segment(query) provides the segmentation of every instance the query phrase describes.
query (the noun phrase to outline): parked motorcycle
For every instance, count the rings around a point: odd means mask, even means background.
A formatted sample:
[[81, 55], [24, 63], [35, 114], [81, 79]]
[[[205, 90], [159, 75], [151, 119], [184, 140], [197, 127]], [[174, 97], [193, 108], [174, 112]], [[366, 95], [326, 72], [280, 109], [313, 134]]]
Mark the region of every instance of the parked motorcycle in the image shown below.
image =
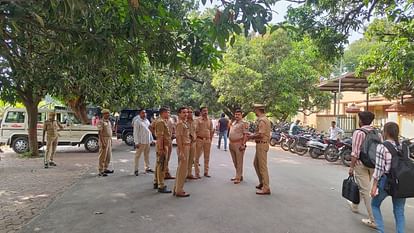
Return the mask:
[[307, 141], [307, 145], [309, 149], [309, 154], [313, 159], [317, 159], [322, 155], [324, 154], [328, 146], [327, 142], [326, 144], [325, 142], [322, 135], [321, 136], [312, 138], [308, 143]]
[[280, 145], [283, 150], [288, 151], [290, 146], [290, 145], [293, 141], [292, 137], [287, 133], [286, 132], [282, 132], [281, 136], [281, 140]]
[[308, 152], [308, 148], [307, 143], [311, 140], [312, 136], [312, 134], [302, 134], [304, 135], [299, 135], [293, 136], [293, 141], [290, 145], [289, 150], [293, 153], [295, 153], [302, 156], [306, 154]]
[[339, 157], [341, 158], [342, 162], [345, 166], [349, 167], [351, 163], [352, 144], [352, 140], [351, 138], [347, 138], [342, 141], [343, 145], [339, 150]]
[[282, 138], [281, 133], [281, 129], [275, 129], [274, 133], [273, 131], [272, 133], [270, 141], [270, 144], [271, 146], [275, 146], [281, 143]]
[[328, 146], [324, 154], [325, 158], [328, 162], [335, 162], [340, 158], [339, 149], [343, 147], [344, 145], [344, 144], [341, 140], [337, 139], [339, 140], [327, 140]]

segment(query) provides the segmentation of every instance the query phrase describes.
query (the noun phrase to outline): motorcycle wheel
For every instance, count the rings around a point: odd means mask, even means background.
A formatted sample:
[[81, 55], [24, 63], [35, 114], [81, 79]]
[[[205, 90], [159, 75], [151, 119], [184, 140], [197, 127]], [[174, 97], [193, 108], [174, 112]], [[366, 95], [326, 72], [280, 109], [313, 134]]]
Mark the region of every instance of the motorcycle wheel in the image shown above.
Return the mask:
[[292, 153], [296, 153], [296, 146], [297, 142], [298, 141], [294, 140], [289, 144], [289, 151]]
[[270, 145], [274, 147], [274, 145], [275, 147], [278, 141], [275, 139], [273, 137], [270, 141]]
[[289, 146], [287, 141], [284, 139], [283, 139], [280, 144], [282, 149], [285, 151], [288, 151], [289, 150]]
[[301, 148], [299, 149], [296, 145], [295, 149], [296, 153], [301, 156], [305, 155], [308, 151], [308, 148]]
[[324, 154], [325, 158], [328, 162], [336, 162], [339, 158], [339, 154], [337, 148], [333, 146], [329, 146], [325, 152]]
[[309, 153], [311, 157], [311, 158], [316, 159], [318, 159], [319, 158], [321, 154], [317, 153], [317, 150], [313, 148], [311, 148], [309, 149]]
[[341, 158], [342, 162], [346, 167], [350, 167], [351, 161], [351, 157], [352, 159], [351, 155], [352, 151], [349, 149], [345, 149], [347, 150], [343, 151]]

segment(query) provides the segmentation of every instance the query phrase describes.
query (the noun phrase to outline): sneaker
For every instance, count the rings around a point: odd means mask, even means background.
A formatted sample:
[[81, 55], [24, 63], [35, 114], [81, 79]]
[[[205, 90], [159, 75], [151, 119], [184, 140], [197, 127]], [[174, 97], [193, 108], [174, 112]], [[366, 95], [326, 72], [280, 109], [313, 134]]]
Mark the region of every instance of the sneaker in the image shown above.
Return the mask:
[[114, 170], [108, 170], [108, 169], [103, 172], [106, 174], [110, 174], [114, 173]]
[[137, 170], [134, 172], [135, 176], [139, 176], [139, 171]]
[[154, 173], [154, 171], [150, 168], [149, 168], [144, 171], [147, 173]]
[[350, 201], [348, 201], [349, 206], [351, 211], [354, 213], [359, 213], [358, 207], [359, 206], [354, 204]]
[[49, 166], [48, 164], [44, 164], [44, 168], [46, 169], [50, 167]]
[[106, 173], [102, 172], [97, 175], [99, 176], [103, 176], [104, 177], [108, 176]]
[[373, 222], [369, 219], [364, 219], [360, 220], [363, 221], [361, 222], [371, 228], [375, 229], [377, 228], [375, 223]]
[[50, 161], [49, 164], [49, 166], [57, 166], [57, 164], [52, 161]]

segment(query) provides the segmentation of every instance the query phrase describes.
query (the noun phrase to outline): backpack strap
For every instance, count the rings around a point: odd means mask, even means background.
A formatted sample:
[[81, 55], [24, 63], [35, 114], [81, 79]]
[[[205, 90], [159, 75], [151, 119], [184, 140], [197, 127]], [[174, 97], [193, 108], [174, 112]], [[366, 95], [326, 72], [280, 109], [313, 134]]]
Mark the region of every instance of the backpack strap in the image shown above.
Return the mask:
[[388, 141], [384, 141], [383, 144], [388, 150], [392, 155], [394, 158], [394, 156], [398, 156], [398, 152], [394, 146], [393, 144]]

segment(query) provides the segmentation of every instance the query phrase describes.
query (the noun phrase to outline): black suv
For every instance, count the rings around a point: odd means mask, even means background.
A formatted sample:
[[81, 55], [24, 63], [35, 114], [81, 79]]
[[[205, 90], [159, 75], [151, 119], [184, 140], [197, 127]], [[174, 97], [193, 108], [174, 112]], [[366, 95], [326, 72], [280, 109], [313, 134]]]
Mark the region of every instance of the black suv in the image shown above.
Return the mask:
[[[134, 109], [125, 109], [120, 112], [120, 113], [119, 117], [116, 123], [116, 131], [117, 139], [122, 139], [127, 145], [132, 146], [134, 145], [133, 129], [132, 122], [133, 118], [137, 116], [138, 114], [138, 110]], [[151, 123], [155, 116], [159, 114], [159, 111], [154, 109], [146, 109], [147, 117]]]

